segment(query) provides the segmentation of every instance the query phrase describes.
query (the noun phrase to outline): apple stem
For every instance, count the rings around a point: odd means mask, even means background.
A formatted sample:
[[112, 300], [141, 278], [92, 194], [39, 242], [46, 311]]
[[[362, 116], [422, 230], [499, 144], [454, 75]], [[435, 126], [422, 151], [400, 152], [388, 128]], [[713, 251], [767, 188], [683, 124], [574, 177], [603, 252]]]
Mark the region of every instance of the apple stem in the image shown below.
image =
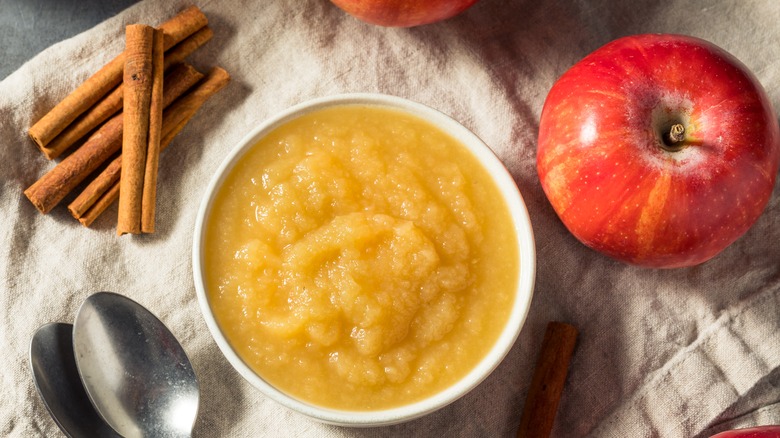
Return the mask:
[[665, 145], [669, 147], [670, 150], [677, 150], [683, 146], [679, 145], [685, 138], [685, 128], [682, 124], [678, 123], [671, 126], [668, 132], [664, 134], [663, 140]]

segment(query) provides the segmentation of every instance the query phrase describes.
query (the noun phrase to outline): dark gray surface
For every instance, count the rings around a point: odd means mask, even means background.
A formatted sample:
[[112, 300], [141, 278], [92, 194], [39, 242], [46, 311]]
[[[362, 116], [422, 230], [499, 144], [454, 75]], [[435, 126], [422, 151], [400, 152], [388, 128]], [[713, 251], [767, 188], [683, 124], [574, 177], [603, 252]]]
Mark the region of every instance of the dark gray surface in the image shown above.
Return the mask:
[[5, 78], [32, 57], [51, 45], [88, 29], [137, 2], [136, 0], [0, 0], [0, 80]]

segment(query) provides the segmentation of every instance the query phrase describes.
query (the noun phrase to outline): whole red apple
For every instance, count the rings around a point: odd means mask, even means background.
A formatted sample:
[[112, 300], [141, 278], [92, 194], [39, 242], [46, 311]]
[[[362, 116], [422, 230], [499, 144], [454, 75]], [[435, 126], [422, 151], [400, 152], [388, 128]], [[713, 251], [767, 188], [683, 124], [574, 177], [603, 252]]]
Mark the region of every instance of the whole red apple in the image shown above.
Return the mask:
[[474, 4], [478, 0], [330, 0], [336, 5], [351, 15], [363, 21], [377, 25], [395, 27], [409, 27], [433, 23], [450, 18], [462, 12]]
[[648, 34], [621, 38], [603, 46], [577, 63], [554, 84], [544, 104], [539, 127], [537, 170], [545, 193], [565, 226], [585, 245], [619, 260], [643, 266], [669, 268], [695, 265], [711, 259], [745, 233], [762, 213], [773, 191], [780, 153], [780, 130], [775, 112], [758, 80], [740, 61], [713, 44], [690, 36]]
[[762, 426], [750, 428], [733, 430], [731, 431], [722, 432], [712, 436], [711, 438], [780, 438], [780, 425], [774, 426]]

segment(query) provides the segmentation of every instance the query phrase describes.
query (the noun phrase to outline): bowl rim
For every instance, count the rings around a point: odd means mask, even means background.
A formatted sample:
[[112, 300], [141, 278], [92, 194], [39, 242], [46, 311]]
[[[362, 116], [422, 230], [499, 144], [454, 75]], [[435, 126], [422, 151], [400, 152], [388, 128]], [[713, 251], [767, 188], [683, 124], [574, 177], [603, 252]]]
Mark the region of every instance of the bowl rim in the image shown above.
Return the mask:
[[[474, 133], [449, 116], [429, 106], [396, 96], [376, 93], [348, 93], [326, 96], [301, 102], [263, 121], [240, 140], [223, 160], [213, 175], [204, 193], [197, 213], [193, 237], [192, 259], [194, 283], [201, 313], [212, 336], [221, 351], [233, 368], [253, 386], [266, 396], [286, 407], [325, 423], [346, 426], [364, 427], [389, 425], [413, 420], [442, 408], [461, 398], [486, 379], [503, 360], [514, 344], [526, 320], [533, 296], [536, 271], [536, 254], [532, 226], [524, 200], [512, 176], [494, 152]], [[514, 303], [506, 324], [488, 353], [465, 375], [446, 389], [413, 403], [388, 409], [364, 411], [327, 408], [298, 399], [283, 392], [264, 380], [247, 365], [233, 349], [221, 331], [211, 310], [205, 288], [202, 264], [205, 231], [204, 224], [211, 211], [215, 194], [235, 165], [260, 139], [284, 123], [317, 110], [341, 105], [363, 105], [384, 107], [412, 114], [429, 122], [454, 138], [471, 152], [492, 177], [509, 209], [517, 240], [519, 259], [519, 274]]]

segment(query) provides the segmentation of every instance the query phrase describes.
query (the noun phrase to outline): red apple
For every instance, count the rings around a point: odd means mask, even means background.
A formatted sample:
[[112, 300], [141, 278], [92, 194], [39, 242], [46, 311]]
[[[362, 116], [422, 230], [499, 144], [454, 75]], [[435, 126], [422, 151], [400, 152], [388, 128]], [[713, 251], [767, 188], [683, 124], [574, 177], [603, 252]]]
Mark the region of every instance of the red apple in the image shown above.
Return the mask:
[[758, 80], [739, 60], [713, 44], [690, 36], [649, 34], [620, 38], [598, 49], [574, 65], [554, 84], [544, 104], [539, 127], [537, 170], [545, 193], [562, 222], [583, 244], [619, 260], [643, 266], [669, 268], [695, 265], [711, 259], [745, 233], [762, 213], [773, 191], [780, 153], [780, 130], [775, 112]]
[[780, 438], [780, 425], [776, 426], [763, 426], [722, 432], [712, 436], [711, 438]]
[[474, 4], [478, 0], [330, 0], [336, 5], [351, 15], [366, 22], [382, 26], [401, 27], [409, 27], [432, 23], [450, 18], [462, 12]]

